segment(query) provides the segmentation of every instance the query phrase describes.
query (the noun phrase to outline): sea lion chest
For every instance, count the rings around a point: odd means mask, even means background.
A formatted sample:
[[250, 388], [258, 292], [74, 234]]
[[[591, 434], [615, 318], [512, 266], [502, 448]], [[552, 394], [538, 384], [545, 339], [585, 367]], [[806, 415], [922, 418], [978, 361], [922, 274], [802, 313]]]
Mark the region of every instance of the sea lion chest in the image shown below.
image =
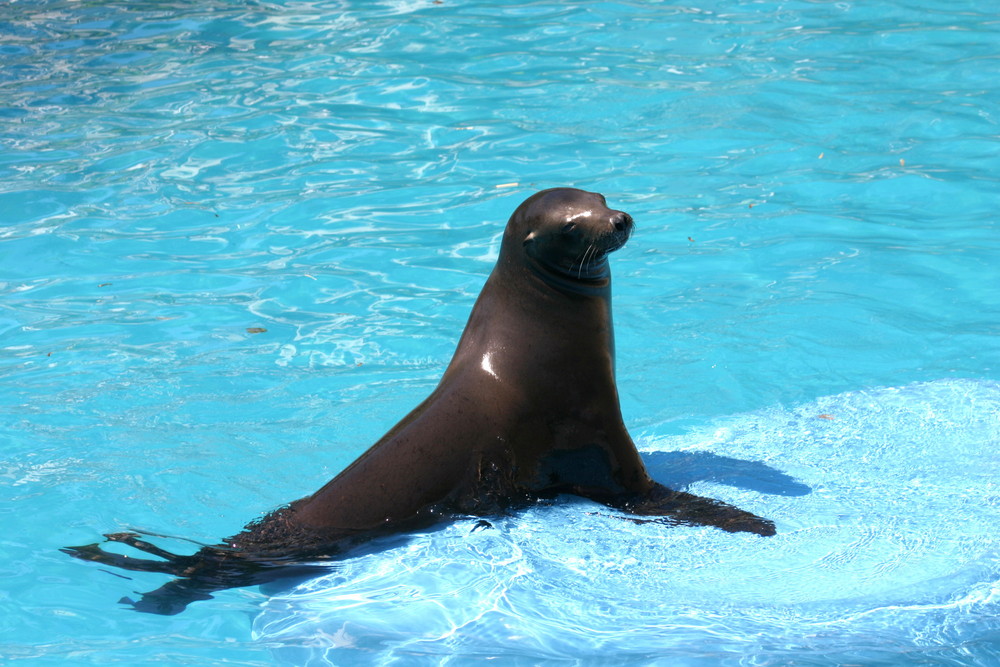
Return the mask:
[[513, 482], [522, 489], [534, 492], [556, 491], [572, 487], [620, 489], [621, 485], [614, 480], [617, 463], [616, 449], [632, 446], [621, 419], [614, 379], [613, 335], [610, 306], [604, 294], [566, 294], [543, 284], [533, 284], [528, 276], [508, 276], [496, 271], [490, 278], [474, 308], [451, 365], [440, 386], [468, 395], [479, 425], [491, 425], [491, 430], [478, 429], [475, 448], [484, 457], [504, 456], [513, 460]]

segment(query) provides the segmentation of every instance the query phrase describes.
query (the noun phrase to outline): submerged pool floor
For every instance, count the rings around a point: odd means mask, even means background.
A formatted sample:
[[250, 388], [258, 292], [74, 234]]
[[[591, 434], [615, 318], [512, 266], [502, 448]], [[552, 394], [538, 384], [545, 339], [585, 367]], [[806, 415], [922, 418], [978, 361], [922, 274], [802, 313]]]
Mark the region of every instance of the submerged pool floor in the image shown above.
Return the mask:
[[[939, 2], [706, 2], [694, 5], [437, 2], [99, 3], [30, 0], [6, 4], [0, 12], [0, 471], [0, 660], [30, 664], [473, 664], [492, 657], [502, 664], [992, 664], [1000, 659], [997, 540], [1000, 421], [1000, 151], [1000, 13]], [[314, 491], [376, 440], [436, 385], [495, 257], [504, 222], [529, 192], [555, 185], [597, 190], [637, 220], [633, 239], [612, 257], [619, 388], [626, 421], [657, 481], [735, 503], [777, 522], [775, 538], [624, 522], [602, 507], [569, 498], [496, 520], [488, 531], [463, 521], [385, 545], [298, 586], [226, 591], [170, 619], [128, 612], [116, 600], [164, 583], [159, 575], [118, 576], [57, 551], [129, 527], [211, 543], [275, 507]]]
[[996, 652], [997, 469], [994, 450], [999, 439], [1000, 383], [945, 381], [833, 395], [792, 409], [774, 409], [724, 418], [688, 435], [644, 440], [642, 448], [652, 476], [763, 513], [777, 521], [778, 535], [770, 539], [715, 530], [632, 524], [600, 505], [568, 499], [496, 521], [492, 530], [477, 530], [473, 520], [414, 537], [405, 544], [344, 563], [328, 575], [272, 596], [254, 622], [254, 636], [272, 646], [281, 664], [349, 664], [376, 656], [433, 665], [451, 656], [496, 657], [516, 663], [593, 661], [611, 655], [617, 664], [741, 664], [751, 655], [755, 664], [986, 664]]

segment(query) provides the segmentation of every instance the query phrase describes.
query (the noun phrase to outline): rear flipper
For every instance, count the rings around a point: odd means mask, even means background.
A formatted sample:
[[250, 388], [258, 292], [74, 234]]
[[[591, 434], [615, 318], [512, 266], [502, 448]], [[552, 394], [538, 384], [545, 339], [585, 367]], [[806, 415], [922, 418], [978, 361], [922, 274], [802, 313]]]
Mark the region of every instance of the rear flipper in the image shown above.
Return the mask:
[[61, 551], [77, 558], [128, 570], [169, 574], [177, 577], [155, 590], [141, 594], [140, 599], [121, 598], [120, 603], [131, 605], [137, 611], [166, 615], [172, 615], [183, 611], [190, 602], [211, 599], [213, 592], [230, 588], [260, 584], [285, 578], [313, 576], [328, 571], [329, 567], [318, 563], [301, 562], [284, 557], [265, 554], [254, 554], [222, 546], [204, 546], [193, 555], [176, 555], [144, 540], [136, 533], [115, 533], [105, 535], [108, 541], [122, 543], [162, 559], [158, 560], [131, 557], [102, 549], [100, 544], [61, 548]]
[[188, 603], [198, 600], [211, 599], [210, 595], [203, 589], [204, 583], [186, 577], [197, 569], [197, 564], [206, 562], [198, 557], [210, 547], [203, 548], [199, 554], [188, 556], [177, 555], [156, 546], [142, 539], [139, 534], [125, 532], [104, 535], [108, 541], [121, 543], [163, 559], [159, 560], [136, 558], [104, 550], [99, 544], [60, 548], [62, 552], [77, 558], [127, 570], [169, 574], [178, 577], [155, 591], [145, 594], [136, 602], [125, 596], [118, 602], [130, 605], [138, 611], [170, 615], [178, 613], [184, 609]]
[[175, 578], [157, 589], [142, 594], [137, 601], [124, 596], [119, 603], [131, 605], [136, 611], [164, 615], [174, 615], [183, 611], [189, 603], [211, 599], [214, 592], [231, 588], [263, 584], [279, 581], [296, 583], [329, 572], [331, 564], [315, 563], [264, 562], [251, 560], [231, 561], [207, 563], [203, 569], [192, 576]]
[[668, 524], [701, 525], [716, 527], [728, 532], [749, 532], [764, 536], [774, 536], [776, 532], [773, 522], [720, 501], [670, 489], [654, 482], [654, 486], [646, 496], [629, 498], [619, 502], [613, 502], [609, 504], [639, 517], [658, 517], [647, 519], [624, 517], [637, 523], [655, 522]]
[[60, 548], [62, 552], [77, 558], [134, 571], [156, 572], [170, 574], [177, 576], [184, 576], [185, 572], [193, 563], [194, 557], [174, 554], [141, 539], [138, 533], [123, 532], [104, 535], [108, 541], [119, 542], [159, 557], [165, 560], [154, 560], [128, 557], [129, 556], [103, 550], [98, 543], [81, 546]]

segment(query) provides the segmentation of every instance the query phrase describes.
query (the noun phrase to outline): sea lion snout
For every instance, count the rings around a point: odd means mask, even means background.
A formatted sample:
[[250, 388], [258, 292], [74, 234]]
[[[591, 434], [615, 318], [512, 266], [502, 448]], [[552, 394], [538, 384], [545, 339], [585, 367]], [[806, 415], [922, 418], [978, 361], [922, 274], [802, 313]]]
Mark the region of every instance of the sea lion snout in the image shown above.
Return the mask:
[[622, 211], [615, 211], [611, 221], [612, 225], [616, 231], [630, 233], [634, 223], [632, 218], [629, 214]]
[[629, 214], [622, 211], [613, 211], [610, 221], [611, 232], [606, 235], [606, 241], [604, 245], [604, 252], [609, 253], [621, 248], [627, 242], [630, 237], [634, 227], [634, 223], [633, 219]]

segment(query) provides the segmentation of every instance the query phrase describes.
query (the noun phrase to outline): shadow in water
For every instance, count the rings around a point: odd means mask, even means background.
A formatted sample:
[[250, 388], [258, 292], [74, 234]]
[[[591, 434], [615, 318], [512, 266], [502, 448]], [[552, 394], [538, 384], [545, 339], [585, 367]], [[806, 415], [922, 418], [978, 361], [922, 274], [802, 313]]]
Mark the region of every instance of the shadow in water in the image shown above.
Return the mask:
[[801, 496], [811, 493], [811, 488], [786, 474], [761, 462], [743, 460], [701, 451], [675, 451], [671, 452], [644, 452], [642, 456], [652, 478], [671, 489], [683, 489], [695, 482], [708, 481], [767, 494], [786, 496]]

